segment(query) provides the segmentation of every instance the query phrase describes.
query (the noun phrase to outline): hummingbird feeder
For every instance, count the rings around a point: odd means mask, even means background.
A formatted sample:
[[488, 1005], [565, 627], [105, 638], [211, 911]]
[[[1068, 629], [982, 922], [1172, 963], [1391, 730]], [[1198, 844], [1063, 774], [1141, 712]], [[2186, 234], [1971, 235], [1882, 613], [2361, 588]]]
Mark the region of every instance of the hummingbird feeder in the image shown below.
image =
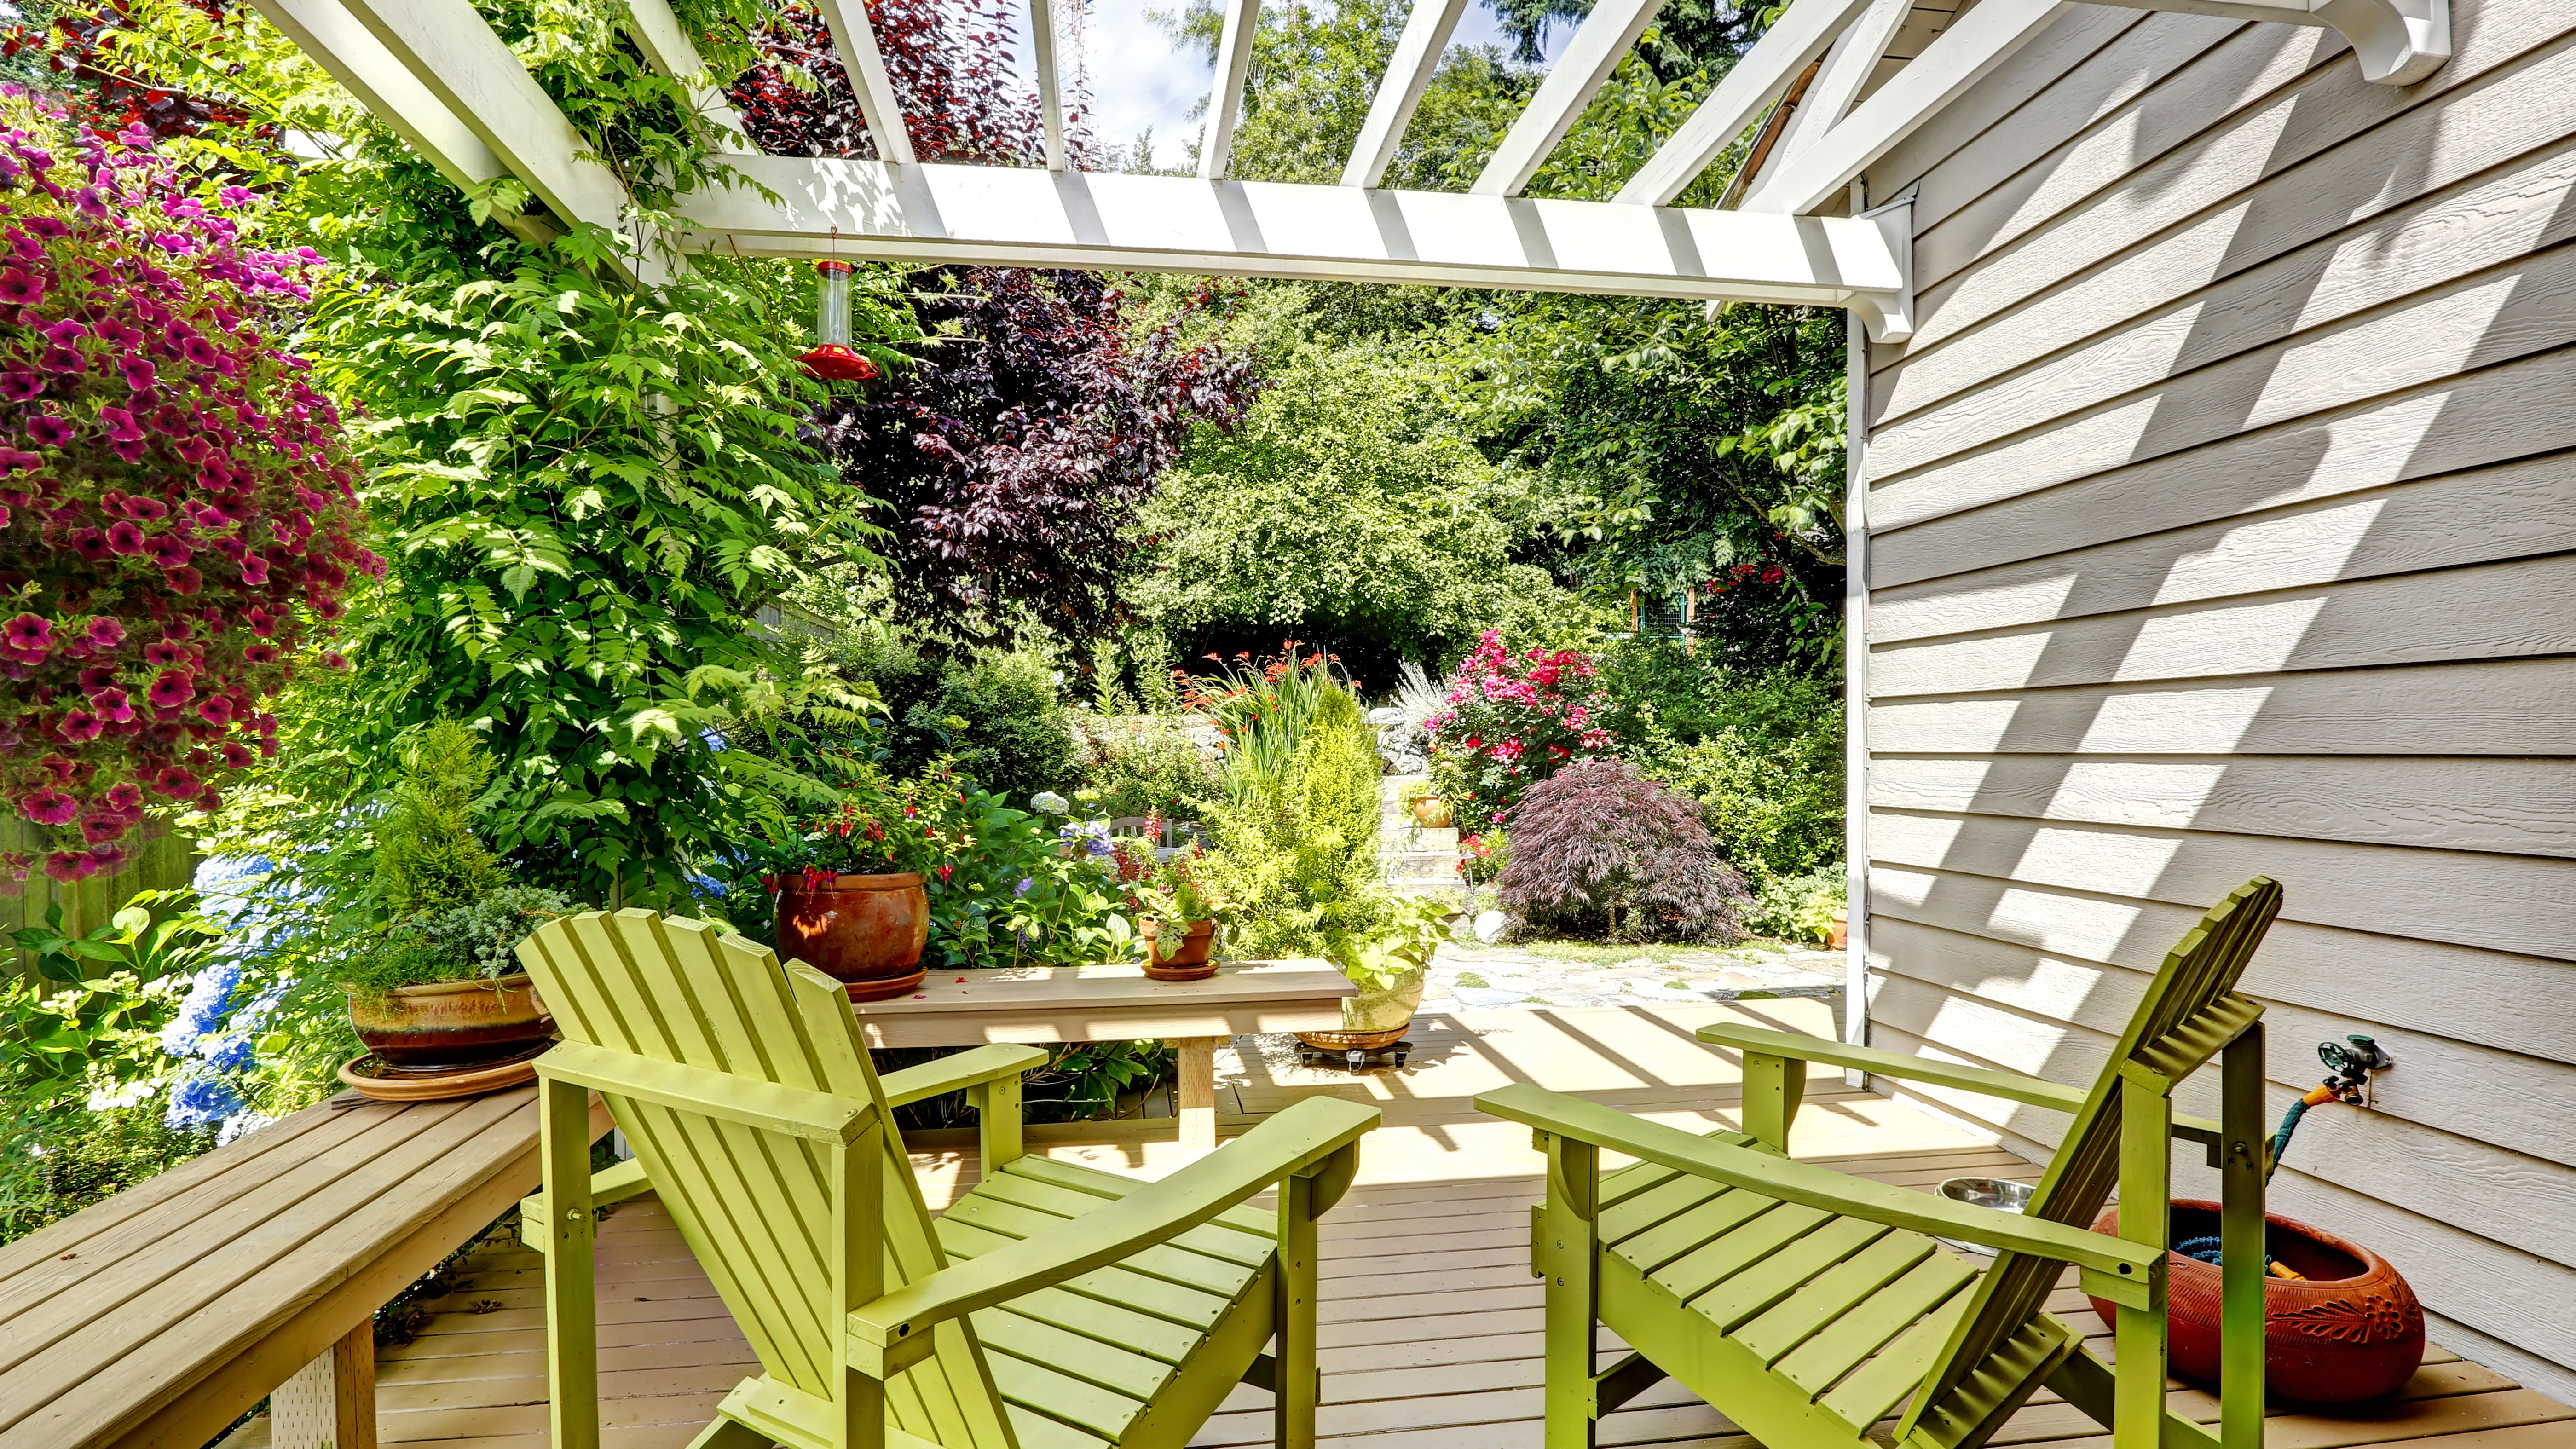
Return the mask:
[[873, 381], [882, 374], [878, 366], [850, 346], [850, 294], [852, 265], [834, 259], [816, 262], [818, 281], [817, 344], [798, 359], [809, 374], [824, 381]]

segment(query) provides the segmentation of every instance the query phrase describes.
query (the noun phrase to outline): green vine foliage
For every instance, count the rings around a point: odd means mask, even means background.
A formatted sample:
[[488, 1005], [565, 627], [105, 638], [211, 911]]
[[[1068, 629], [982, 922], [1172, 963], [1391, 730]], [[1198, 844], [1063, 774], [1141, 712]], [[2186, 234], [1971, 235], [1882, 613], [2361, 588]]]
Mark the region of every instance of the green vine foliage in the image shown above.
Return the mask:
[[351, 297], [324, 319], [332, 380], [367, 409], [376, 468], [371, 497], [395, 567], [351, 649], [380, 706], [353, 728], [391, 746], [395, 732], [440, 715], [475, 722], [503, 763], [483, 829], [530, 877], [594, 901], [677, 898], [695, 853], [726, 835], [732, 807], [714, 733], [727, 719], [723, 695], [706, 689], [709, 668], [746, 676], [794, 665], [750, 620], [818, 555], [865, 556], [868, 532], [832, 471], [798, 436], [799, 408], [819, 391], [798, 372], [755, 293], [716, 275], [688, 275], [649, 291], [610, 284], [576, 252], [497, 241], [485, 253], [507, 276], [416, 281], [379, 297]]

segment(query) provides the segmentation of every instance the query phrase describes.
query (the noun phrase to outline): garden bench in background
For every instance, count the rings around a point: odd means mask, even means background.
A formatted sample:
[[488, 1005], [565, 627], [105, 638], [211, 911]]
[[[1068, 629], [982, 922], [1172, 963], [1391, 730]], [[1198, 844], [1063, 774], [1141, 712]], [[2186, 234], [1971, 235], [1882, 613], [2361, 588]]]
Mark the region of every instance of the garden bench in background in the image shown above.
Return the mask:
[[[395, 1105], [344, 1097], [305, 1110], [0, 1249], [0, 1439], [15, 1449], [204, 1444], [269, 1394], [276, 1449], [374, 1449], [373, 1312], [472, 1238], [540, 1182], [534, 1087], [469, 1100]], [[593, 1138], [609, 1127], [604, 1109], [592, 1108]]]

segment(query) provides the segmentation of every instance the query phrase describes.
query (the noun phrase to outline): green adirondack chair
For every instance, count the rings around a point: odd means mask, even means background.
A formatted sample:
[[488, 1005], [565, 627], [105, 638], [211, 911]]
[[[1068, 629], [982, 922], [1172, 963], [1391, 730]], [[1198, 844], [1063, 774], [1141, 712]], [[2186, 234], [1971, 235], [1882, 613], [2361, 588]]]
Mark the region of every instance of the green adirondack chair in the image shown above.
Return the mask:
[[[552, 1445], [593, 1449], [600, 1443], [593, 1262], [597, 1204], [655, 1191], [766, 1370], [732, 1390], [692, 1449], [747, 1449], [775, 1442], [801, 1449], [1179, 1449], [1239, 1381], [1273, 1389], [1277, 1443], [1304, 1449], [1314, 1434], [1317, 1219], [1347, 1188], [1376, 1109], [1334, 1099], [1299, 1102], [1213, 1154], [1151, 1185], [1020, 1153], [1019, 1079], [1044, 1053], [995, 1045], [878, 1078], [841, 986], [816, 971], [701, 923], [630, 910], [578, 915], [543, 926], [517, 949], [565, 1037], [541, 1059], [543, 1190], [523, 1204], [522, 1239], [545, 1252]], [[982, 1112], [983, 1181], [934, 1223], [888, 1115], [895, 1105], [965, 1087]], [[593, 1176], [586, 1112], [598, 1091], [637, 1156]], [[1253, 1212], [1243, 1200], [1276, 1183], [1277, 1212]]]
[[[1744, 1053], [1746, 1133], [1694, 1134], [1524, 1084], [1479, 1095], [1482, 1110], [1532, 1126], [1548, 1158], [1546, 1199], [1533, 1213], [1533, 1270], [1545, 1279], [1547, 1449], [1590, 1449], [1597, 1419], [1669, 1374], [1771, 1449], [1977, 1449], [2043, 1383], [2110, 1430], [2114, 1449], [2259, 1449], [2262, 1437], [2263, 1241], [2262, 1006], [2232, 989], [2280, 906], [2280, 887], [2257, 877], [2209, 912], [2166, 959], [2089, 1094], [2022, 1076], [1758, 1029], [1712, 1025], [1699, 1039]], [[1786, 1143], [1809, 1061], [1958, 1088], [2075, 1114], [2024, 1215], [2002, 1213], [1787, 1160]], [[2218, 1435], [2166, 1410], [2166, 1212], [2172, 1136], [2203, 1142], [2223, 1176], [2223, 1395]], [[2116, 1304], [2114, 1369], [2042, 1305], [2070, 1264], [2088, 1292]], [[2222, 1052], [2222, 1124], [2175, 1117], [2170, 1098], [2177, 1083]], [[2119, 1238], [2087, 1231], [2116, 1183], [2121, 1201], [2160, 1207], [2121, 1216]], [[1931, 1233], [2000, 1250], [1982, 1276], [1932, 1242]], [[1602, 1371], [1594, 1350], [1596, 1319], [1636, 1350]], [[1604, 1179], [1597, 1164], [1604, 1148], [1641, 1159]]]

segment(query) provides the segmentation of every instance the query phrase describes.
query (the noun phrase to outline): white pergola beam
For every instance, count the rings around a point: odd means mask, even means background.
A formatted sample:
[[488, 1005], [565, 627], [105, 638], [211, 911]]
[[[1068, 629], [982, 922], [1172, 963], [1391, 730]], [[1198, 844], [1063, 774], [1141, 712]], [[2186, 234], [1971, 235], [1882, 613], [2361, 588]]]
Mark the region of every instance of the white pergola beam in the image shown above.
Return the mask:
[[866, 12], [865, 0], [814, 0], [823, 17], [881, 159], [898, 164], [912, 164], [917, 160], [906, 124]]
[[1741, 202], [1744, 211], [1805, 214], [1843, 195], [1843, 187], [1930, 117], [1995, 69], [2072, 5], [2070, 0], [1984, 0], [1957, 21], [1885, 85], [1812, 145], [1796, 166], [1776, 169]]
[[1519, 196], [1636, 41], [1660, 7], [1661, 0], [1598, 0], [1470, 190], [1474, 195]]
[[1256, 36], [1261, 0], [1228, 0], [1217, 54], [1216, 67], [1197, 171], [1202, 179], [1215, 179], [1224, 175], [1240, 119], [1247, 83], [1253, 43]]
[[1064, 171], [1067, 165], [1064, 137], [1065, 114], [1055, 50], [1054, 12], [1051, 0], [1030, 0], [1030, 19], [1033, 55], [1042, 121], [1045, 168], [1051, 171]]
[[1378, 87], [1344, 172], [1342, 185], [1365, 188], [1378, 187], [1399, 147], [1405, 130], [1439, 64], [1467, 0], [1417, 0]]
[[[447, 113], [462, 123], [560, 219], [615, 229], [630, 201], [622, 185], [606, 167], [585, 157], [589, 146], [468, 0], [346, 0], [345, 8]], [[332, 0], [309, 0], [308, 11], [318, 10]]]
[[260, 14], [300, 47], [425, 160], [461, 189], [470, 189], [509, 172], [502, 159], [436, 95], [411, 74], [402, 62], [335, 0], [253, 0]]
[[2451, 55], [2449, 0], [2093, 0], [2106, 5], [2199, 14], [2236, 19], [2322, 26], [2336, 29], [2353, 45], [2365, 80], [2399, 86], [2415, 84], [2436, 71]]
[[[1848, 114], [1911, 12], [1913, 0], [1875, 0], [1838, 36], [1768, 157], [1765, 167], [1775, 173], [1794, 172], [1798, 159]], [[1761, 177], [1752, 177], [1753, 189], [1758, 189]]]
[[722, 91], [709, 84], [704, 62], [685, 32], [667, 0], [628, 0], [629, 22], [627, 28], [648, 62], [664, 75], [687, 86], [696, 109], [734, 137], [746, 139], [741, 149], [750, 150], [743, 121]]
[[1777, 101], [1805, 68], [1817, 58], [1870, 0], [1798, 0], [1727, 73], [1714, 91], [1615, 196], [1620, 203], [1667, 206], [1765, 109]]
[[1859, 308], [1883, 341], [1911, 331], [1903, 237], [1879, 219], [1814, 218], [1471, 195], [941, 164], [895, 167], [858, 159], [767, 157], [735, 163], [776, 200], [747, 185], [684, 198], [690, 248], [800, 257], [839, 254], [888, 260], [1160, 271], [1794, 303]]

